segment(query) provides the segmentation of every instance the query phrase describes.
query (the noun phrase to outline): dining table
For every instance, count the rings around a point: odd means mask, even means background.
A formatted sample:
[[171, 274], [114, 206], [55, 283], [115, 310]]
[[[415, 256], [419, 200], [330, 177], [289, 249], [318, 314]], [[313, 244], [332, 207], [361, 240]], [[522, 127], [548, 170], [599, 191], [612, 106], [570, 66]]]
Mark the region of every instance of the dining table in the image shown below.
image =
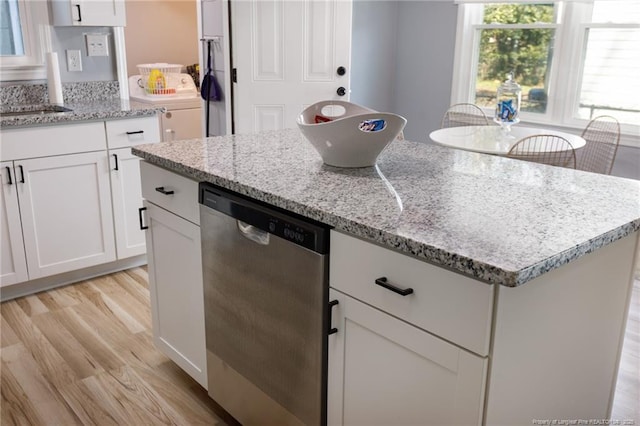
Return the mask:
[[509, 130], [497, 125], [486, 125], [482, 126], [466, 126], [443, 128], [433, 131], [429, 135], [430, 139], [437, 144], [453, 148], [470, 151], [498, 155], [507, 155], [514, 144], [518, 141], [526, 137], [536, 135], [555, 135], [560, 136], [568, 140], [574, 149], [582, 148], [586, 143], [585, 139], [577, 135], [550, 129], [519, 126], [512, 126]]

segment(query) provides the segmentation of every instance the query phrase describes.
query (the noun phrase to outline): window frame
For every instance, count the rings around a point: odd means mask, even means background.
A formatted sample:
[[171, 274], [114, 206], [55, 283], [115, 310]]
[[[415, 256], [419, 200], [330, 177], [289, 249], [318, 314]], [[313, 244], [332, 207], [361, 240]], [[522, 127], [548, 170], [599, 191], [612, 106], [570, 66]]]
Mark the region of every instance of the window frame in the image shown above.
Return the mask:
[[46, 78], [46, 69], [45, 56], [46, 52], [51, 51], [51, 29], [47, 2], [41, 1], [18, 0], [18, 5], [24, 50], [24, 55], [11, 55], [1, 56], [0, 69], [0, 81], [34, 80]]
[[[458, 10], [451, 103], [470, 102], [475, 98], [475, 86], [479, 53], [479, 28], [515, 28], [528, 27], [541, 28], [555, 28], [556, 33], [553, 47], [553, 56], [549, 76], [549, 94], [546, 113], [521, 112], [522, 123], [549, 126], [560, 129], [572, 129], [582, 131], [591, 120], [578, 118], [574, 113], [579, 100], [585, 56], [587, 28], [607, 26], [612, 28], [621, 27], [639, 27], [634, 24], [611, 23], [605, 24], [591, 22], [593, 2], [556, 2], [557, 23], [526, 24], [511, 26], [503, 24], [483, 24], [483, 3], [466, 3], [458, 4]], [[621, 143], [640, 147], [640, 125], [621, 123]], [[494, 111], [488, 108], [483, 108], [489, 117], [493, 117]], [[511, 3], [525, 3], [515, 0]], [[579, 78], [570, 78], [578, 74]]]

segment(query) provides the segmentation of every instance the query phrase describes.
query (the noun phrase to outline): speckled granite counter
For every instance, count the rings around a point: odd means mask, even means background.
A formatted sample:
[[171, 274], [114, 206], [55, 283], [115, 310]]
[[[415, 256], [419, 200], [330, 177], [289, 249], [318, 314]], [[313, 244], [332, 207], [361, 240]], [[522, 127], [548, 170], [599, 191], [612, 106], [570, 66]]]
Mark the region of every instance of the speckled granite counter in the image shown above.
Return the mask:
[[330, 225], [341, 231], [397, 250], [485, 281], [513, 287], [524, 283], [542, 274], [640, 229], [640, 182], [457, 150], [410, 141], [393, 141], [381, 155], [376, 168], [342, 169], [325, 166], [318, 155], [297, 129], [281, 131], [136, 146], [132, 152], [150, 162], [199, 181], [207, 181]]
[[47, 125], [79, 121], [100, 120], [137, 117], [154, 115], [164, 110], [163, 108], [138, 102], [119, 99], [107, 99], [84, 101], [77, 101], [65, 103], [64, 107], [73, 110], [68, 112], [60, 112], [44, 114], [3, 115], [10, 112], [36, 108], [40, 105], [3, 105], [0, 111], [0, 127], [5, 128], [40, 125]]

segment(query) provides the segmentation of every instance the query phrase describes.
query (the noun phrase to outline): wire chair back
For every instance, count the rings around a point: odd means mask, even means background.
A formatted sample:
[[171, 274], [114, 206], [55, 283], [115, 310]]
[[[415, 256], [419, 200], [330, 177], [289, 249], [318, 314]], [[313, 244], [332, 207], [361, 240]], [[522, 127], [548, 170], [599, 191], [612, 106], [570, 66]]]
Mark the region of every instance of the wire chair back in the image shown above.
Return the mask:
[[468, 126], [474, 126], [489, 125], [490, 123], [484, 111], [475, 104], [465, 103], [451, 105], [444, 115], [441, 124], [441, 128]]
[[576, 165], [576, 156], [574, 148], [569, 141], [561, 136], [544, 134], [529, 136], [521, 139], [513, 145], [507, 155], [509, 157], [538, 163], [575, 169]]
[[585, 139], [586, 143], [579, 156], [577, 165], [577, 169], [592, 172], [604, 174], [610, 174], [616, 157], [620, 136], [620, 126], [618, 121], [614, 117], [608, 116], [600, 116], [592, 119], [583, 131], [581, 136]]

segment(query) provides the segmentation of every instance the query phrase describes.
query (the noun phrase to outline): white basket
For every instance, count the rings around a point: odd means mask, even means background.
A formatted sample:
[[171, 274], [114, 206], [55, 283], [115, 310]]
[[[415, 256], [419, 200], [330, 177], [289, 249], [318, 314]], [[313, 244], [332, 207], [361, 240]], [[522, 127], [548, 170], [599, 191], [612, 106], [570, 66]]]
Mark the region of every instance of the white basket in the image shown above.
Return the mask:
[[137, 65], [141, 78], [139, 83], [147, 95], [157, 96], [176, 95], [178, 78], [183, 66], [179, 64], [156, 63], [150, 64], [141, 64]]
[[325, 164], [337, 167], [366, 167], [375, 165], [378, 156], [390, 142], [399, 136], [406, 124], [406, 119], [398, 115], [389, 113], [382, 113], [349, 102], [334, 100], [316, 102], [301, 112], [297, 120], [298, 127], [306, 138], [321, 156]]

